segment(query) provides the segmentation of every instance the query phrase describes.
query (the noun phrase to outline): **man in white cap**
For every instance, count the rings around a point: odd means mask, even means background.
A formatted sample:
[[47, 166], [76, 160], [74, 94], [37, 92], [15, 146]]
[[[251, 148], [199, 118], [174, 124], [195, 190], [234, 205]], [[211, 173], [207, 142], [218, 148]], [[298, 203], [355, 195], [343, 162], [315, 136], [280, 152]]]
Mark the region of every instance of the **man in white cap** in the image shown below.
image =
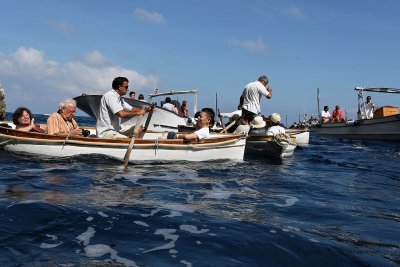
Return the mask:
[[268, 134], [266, 135], [273, 136], [280, 134], [285, 134], [285, 127], [284, 129], [281, 125], [280, 127], [281, 120], [281, 116], [277, 113], [272, 113], [269, 117], [270, 120], [272, 124], [272, 126], [268, 128], [267, 133]]
[[268, 99], [272, 99], [272, 88], [265, 86], [269, 83], [267, 76], [263, 75], [256, 81], [250, 83], [246, 85], [242, 93], [243, 100], [242, 105], [242, 114], [248, 114], [252, 116], [252, 120], [256, 116], [261, 114], [260, 101], [262, 96], [264, 96]]

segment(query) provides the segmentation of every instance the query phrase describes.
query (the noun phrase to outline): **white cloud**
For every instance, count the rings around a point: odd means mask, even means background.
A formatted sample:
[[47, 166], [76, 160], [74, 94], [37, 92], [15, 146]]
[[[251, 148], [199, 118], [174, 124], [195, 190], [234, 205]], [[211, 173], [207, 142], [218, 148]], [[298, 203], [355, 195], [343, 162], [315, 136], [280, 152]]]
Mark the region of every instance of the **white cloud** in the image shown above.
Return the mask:
[[60, 21], [50, 21], [49, 23], [50, 27], [54, 29], [57, 32], [65, 36], [70, 36], [74, 34], [75, 32], [75, 31], [74, 27], [64, 22]]
[[83, 57], [83, 60], [79, 60], [67, 63], [59, 63], [45, 58], [45, 53], [34, 48], [19, 47], [16, 52], [11, 55], [7, 56], [0, 54], [0, 75], [3, 86], [7, 94], [7, 103], [8, 107], [14, 107], [23, 105], [30, 106], [40, 105], [41, 109], [45, 108], [51, 110], [42, 110], [42, 112], [50, 112], [57, 104], [61, 99], [75, 97], [83, 93], [92, 94], [102, 94], [111, 88], [111, 84], [113, 79], [118, 76], [126, 76], [130, 81], [130, 87], [143, 91], [151, 92], [156, 82], [156, 77], [152, 76], [145, 76], [140, 74], [134, 70], [127, 69], [113, 64], [98, 51], [95, 51]]
[[228, 41], [230, 45], [243, 48], [251, 52], [255, 53], [259, 53], [264, 54], [268, 52], [268, 50], [266, 46], [262, 40], [258, 36], [257, 40], [253, 41], [254, 40], [245, 40], [229, 39]]
[[286, 15], [299, 20], [306, 20], [307, 18], [305, 14], [300, 10], [300, 8], [294, 5], [290, 5], [283, 11]]
[[163, 16], [160, 14], [156, 12], [154, 12], [152, 13], [144, 9], [140, 8], [137, 8], [133, 11], [132, 16], [135, 18], [142, 21], [153, 23], [157, 23], [161, 24], [165, 21]]

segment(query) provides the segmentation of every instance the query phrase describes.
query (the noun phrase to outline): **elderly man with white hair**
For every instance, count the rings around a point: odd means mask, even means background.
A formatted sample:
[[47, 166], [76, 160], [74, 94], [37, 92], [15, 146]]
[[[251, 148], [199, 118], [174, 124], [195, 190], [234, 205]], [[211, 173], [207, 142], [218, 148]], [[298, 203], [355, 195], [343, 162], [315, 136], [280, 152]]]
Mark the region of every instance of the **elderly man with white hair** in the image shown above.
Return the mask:
[[49, 117], [47, 121], [47, 130], [48, 134], [53, 135], [63, 135], [82, 136], [82, 129], [79, 127], [74, 118], [76, 111], [76, 101], [72, 99], [66, 99], [59, 103], [59, 110], [51, 115]]

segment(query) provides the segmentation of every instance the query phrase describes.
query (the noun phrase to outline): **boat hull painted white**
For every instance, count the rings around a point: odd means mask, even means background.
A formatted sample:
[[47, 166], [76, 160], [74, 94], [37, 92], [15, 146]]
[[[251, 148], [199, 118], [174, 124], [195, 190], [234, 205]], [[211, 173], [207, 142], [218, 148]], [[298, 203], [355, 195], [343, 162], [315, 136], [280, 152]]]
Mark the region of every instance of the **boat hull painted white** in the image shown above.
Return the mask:
[[400, 115], [399, 114], [381, 118], [360, 120], [354, 122], [342, 123], [328, 123], [319, 125], [314, 128], [315, 132], [320, 135], [325, 136], [343, 138], [349, 139], [370, 140], [400, 140]]
[[305, 145], [309, 144], [310, 137], [310, 133], [308, 130], [302, 129], [294, 130], [290, 129], [286, 129], [286, 134], [290, 135], [291, 137], [295, 137], [296, 139], [296, 141], [295, 141], [297, 145]]
[[[184, 149], [171, 149], [159, 148], [155, 145], [151, 148], [141, 148], [140, 145], [133, 147], [129, 161], [133, 162], [142, 161], [178, 161], [182, 160], [189, 161], [201, 161], [225, 159], [238, 160], [242, 160], [244, 152], [245, 138], [231, 145], [209, 148], [193, 147], [189, 145]], [[48, 145], [26, 144], [9, 144], [4, 146], [5, 150], [13, 152], [34, 154], [39, 155], [43, 155], [49, 157], [66, 157], [91, 154], [98, 154], [121, 160], [124, 158], [127, 148], [115, 148], [93, 147], [89, 147], [73, 145], [67, 145], [63, 147], [62, 145]]]

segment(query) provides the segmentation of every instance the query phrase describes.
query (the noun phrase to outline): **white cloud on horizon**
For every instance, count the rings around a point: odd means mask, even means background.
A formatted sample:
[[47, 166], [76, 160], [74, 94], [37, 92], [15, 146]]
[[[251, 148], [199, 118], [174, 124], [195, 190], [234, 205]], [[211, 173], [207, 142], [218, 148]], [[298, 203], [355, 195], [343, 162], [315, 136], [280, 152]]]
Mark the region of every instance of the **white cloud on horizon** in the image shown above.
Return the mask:
[[157, 12], [150, 12], [144, 9], [140, 8], [137, 8], [133, 11], [132, 16], [135, 18], [141, 21], [161, 24], [165, 22], [165, 20], [163, 16]]
[[31, 103], [39, 103], [58, 102], [63, 99], [78, 96], [83, 93], [90, 94], [102, 94], [111, 88], [111, 84], [113, 79], [118, 76], [126, 76], [137, 89], [150, 92], [156, 82], [156, 77], [152, 76], [145, 76], [140, 74], [134, 70], [127, 69], [113, 64], [98, 51], [95, 51], [84, 56], [83, 60], [79, 60], [67, 63], [59, 63], [45, 58], [45, 53], [34, 48], [19, 47], [13, 54], [6, 56], [0, 54], [0, 72], [1, 82], [7, 94], [8, 99], [7, 104], [10, 107], [23, 105]]
[[259, 36], [255, 41], [252, 40], [245, 40], [229, 39], [228, 42], [231, 46], [239, 47], [251, 52], [254, 53], [266, 54], [268, 51], [267, 47], [261, 39]]

